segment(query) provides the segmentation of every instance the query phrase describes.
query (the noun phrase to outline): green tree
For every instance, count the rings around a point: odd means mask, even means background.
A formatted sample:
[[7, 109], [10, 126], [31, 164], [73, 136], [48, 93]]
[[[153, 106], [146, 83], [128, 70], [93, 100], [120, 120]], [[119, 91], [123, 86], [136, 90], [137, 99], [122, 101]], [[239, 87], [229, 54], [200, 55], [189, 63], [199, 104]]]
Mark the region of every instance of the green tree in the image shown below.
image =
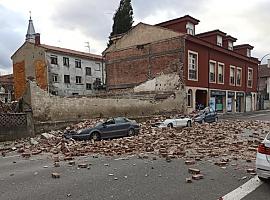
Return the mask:
[[[131, 4], [131, 0], [120, 0], [120, 4], [114, 15], [113, 20], [114, 22], [112, 27], [112, 31], [110, 35], [110, 37], [115, 35], [124, 33], [131, 29], [133, 22], [133, 9]], [[110, 39], [108, 46], [111, 45], [112, 41]]]

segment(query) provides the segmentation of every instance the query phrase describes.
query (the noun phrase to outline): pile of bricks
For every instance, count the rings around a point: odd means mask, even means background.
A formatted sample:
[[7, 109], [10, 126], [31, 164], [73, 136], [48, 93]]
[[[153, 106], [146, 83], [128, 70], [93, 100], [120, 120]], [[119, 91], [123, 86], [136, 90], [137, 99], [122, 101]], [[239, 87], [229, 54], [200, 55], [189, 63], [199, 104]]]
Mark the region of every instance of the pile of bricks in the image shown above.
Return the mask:
[[[32, 143], [27, 139], [17, 141], [9, 148], [5, 147], [5, 151], [12, 151], [16, 150], [26, 157], [44, 152], [56, 155], [63, 155], [71, 160], [75, 156], [80, 156], [88, 154], [100, 154], [108, 156], [152, 154], [164, 158], [169, 162], [172, 158], [183, 158], [187, 160], [193, 160], [199, 161], [203, 159], [215, 159], [215, 164], [221, 167], [226, 165], [232, 160], [255, 160], [257, 146], [268, 132], [270, 124], [266, 122], [250, 121], [225, 121], [209, 124], [195, 124], [190, 128], [183, 128], [175, 129], [166, 128], [162, 129], [152, 127], [152, 124], [159, 120], [159, 118], [154, 118], [141, 124], [140, 134], [138, 136], [121, 138], [110, 140], [104, 140], [96, 142], [92, 141], [79, 141], [64, 139], [62, 131], [56, 131], [36, 137]], [[96, 123], [96, 119], [91, 121], [83, 122], [68, 128], [69, 130], [74, 129], [79, 129], [87, 127]], [[193, 161], [190, 161], [186, 163], [191, 165]]]

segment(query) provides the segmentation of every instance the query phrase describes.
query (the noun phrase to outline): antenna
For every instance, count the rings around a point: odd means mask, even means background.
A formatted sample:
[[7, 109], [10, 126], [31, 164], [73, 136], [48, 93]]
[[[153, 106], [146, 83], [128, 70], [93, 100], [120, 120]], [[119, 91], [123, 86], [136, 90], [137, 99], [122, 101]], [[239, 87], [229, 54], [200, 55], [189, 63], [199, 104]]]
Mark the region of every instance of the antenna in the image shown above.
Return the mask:
[[31, 19], [31, 11], [29, 11], [30, 17], [30, 21]]
[[86, 47], [87, 47], [90, 54], [90, 43], [89, 42], [85, 42], [86, 44], [85, 48]]

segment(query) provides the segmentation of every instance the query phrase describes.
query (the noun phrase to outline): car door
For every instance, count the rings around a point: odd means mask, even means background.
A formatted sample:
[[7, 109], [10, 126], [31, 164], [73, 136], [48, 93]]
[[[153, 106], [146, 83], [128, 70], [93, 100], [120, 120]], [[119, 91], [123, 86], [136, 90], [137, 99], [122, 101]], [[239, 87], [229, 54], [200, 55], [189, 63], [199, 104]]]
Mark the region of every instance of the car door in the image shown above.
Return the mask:
[[114, 119], [111, 119], [109, 120], [104, 123], [103, 122], [103, 127], [101, 129], [102, 134], [102, 138], [110, 138], [115, 136], [115, 134], [117, 127], [115, 123]]
[[120, 136], [124, 136], [128, 134], [128, 131], [130, 127], [130, 122], [129, 122], [124, 118], [122, 118], [118, 117], [120, 118], [115, 118], [116, 128], [115, 135]]

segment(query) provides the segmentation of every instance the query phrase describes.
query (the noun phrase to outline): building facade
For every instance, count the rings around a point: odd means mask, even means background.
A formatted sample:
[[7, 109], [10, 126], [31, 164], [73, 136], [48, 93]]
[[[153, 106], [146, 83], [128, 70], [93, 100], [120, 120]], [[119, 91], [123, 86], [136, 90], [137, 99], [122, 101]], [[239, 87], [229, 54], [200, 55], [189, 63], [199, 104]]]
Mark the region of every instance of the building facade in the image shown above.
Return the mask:
[[40, 87], [54, 95], [64, 96], [81, 95], [87, 95], [92, 94], [99, 90], [104, 84], [105, 77], [104, 75], [105, 65], [104, 67], [102, 56], [68, 49], [48, 45], [40, 43], [40, 34], [35, 33], [32, 20], [30, 19], [25, 43], [12, 55], [14, 77], [15, 95], [16, 99], [20, 98], [24, 93], [27, 79], [35, 80]]
[[14, 100], [14, 90], [13, 79], [13, 75], [11, 74], [7, 75], [4, 75], [0, 76], [0, 101], [4, 103], [8, 103]]
[[259, 72], [258, 79], [259, 77], [258, 84], [258, 91], [260, 96], [259, 101], [260, 99], [260, 109], [270, 109], [270, 59], [268, 59], [268, 63], [263, 65], [260, 65], [259, 68]]
[[[131, 63], [129, 59], [131, 58], [130, 50], [135, 47], [144, 47], [154, 43], [151, 39], [157, 37], [161, 31], [170, 30], [172, 34], [182, 34], [174, 37], [180, 37], [182, 42], [174, 42], [174, 45], [178, 44], [181, 48], [178, 49], [184, 49], [183, 53], [183, 74], [182, 74], [185, 85], [187, 96], [187, 108], [188, 112], [207, 106], [209, 106], [219, 112], [242, 112], [256, 110], [257, 98], [257, 85], [258, 59], [251, 57], [252, 46], [248, 44], [240, 45], [234, 45], [237, 39], [219, 30], [210, 31], [196, 35], [195, 28], [200, 21], [187, 15], [183, 17], [160, 23], [152, 27], [164, 28], [157, 31], [141, 30], [134, 28], [119, 39], [108, 49], [105, 52], [105, 57], [107, 69], [107, 86], [109, 90], [116, 88], [120, 84], [118, 80], [127, 76], [131, 76], [121, 83], [124, 87], [135, 85], [139, 81], [138, 77], [127, 75], [128, 74], [138, 74], [145, 79], [149, 79], [154, 78], [148, 75], [148, 67], [153, 68], [160, 65], [159, 72], [162, 72], [167, 67], [164, 61], [169, 60], [173, 52], [177, 52], [179, 59], [182, 58], [180, 51], [176, 49], [171, 49], [172, 44], [167, 41], [157, 47], [162, 52], [167, 52], [163, 57], [156, 55], [160, 58], [157, 62], [147, 62], [145, 66], [140, 63]], [[153, 57], [151, 48], [142, 48], [138, 53], [131, 56], [138, 60], [147, 59], [150, 61]], [[137, 35], [143, 32], [151, 32], [149, 38], [143, 42]], [[116, 61], [114, 58], [129, 66], [129, 71], [123, 72], [127, 68], [112, 64]], [[129, 39], [129, 45], [123, 45], [128, 37]], [[137, 39], [142, 43], [131, 43]], [[146, 55], [141, 55], [143, 51]], [[129, 57], [124, 57], [129, 54]]]

